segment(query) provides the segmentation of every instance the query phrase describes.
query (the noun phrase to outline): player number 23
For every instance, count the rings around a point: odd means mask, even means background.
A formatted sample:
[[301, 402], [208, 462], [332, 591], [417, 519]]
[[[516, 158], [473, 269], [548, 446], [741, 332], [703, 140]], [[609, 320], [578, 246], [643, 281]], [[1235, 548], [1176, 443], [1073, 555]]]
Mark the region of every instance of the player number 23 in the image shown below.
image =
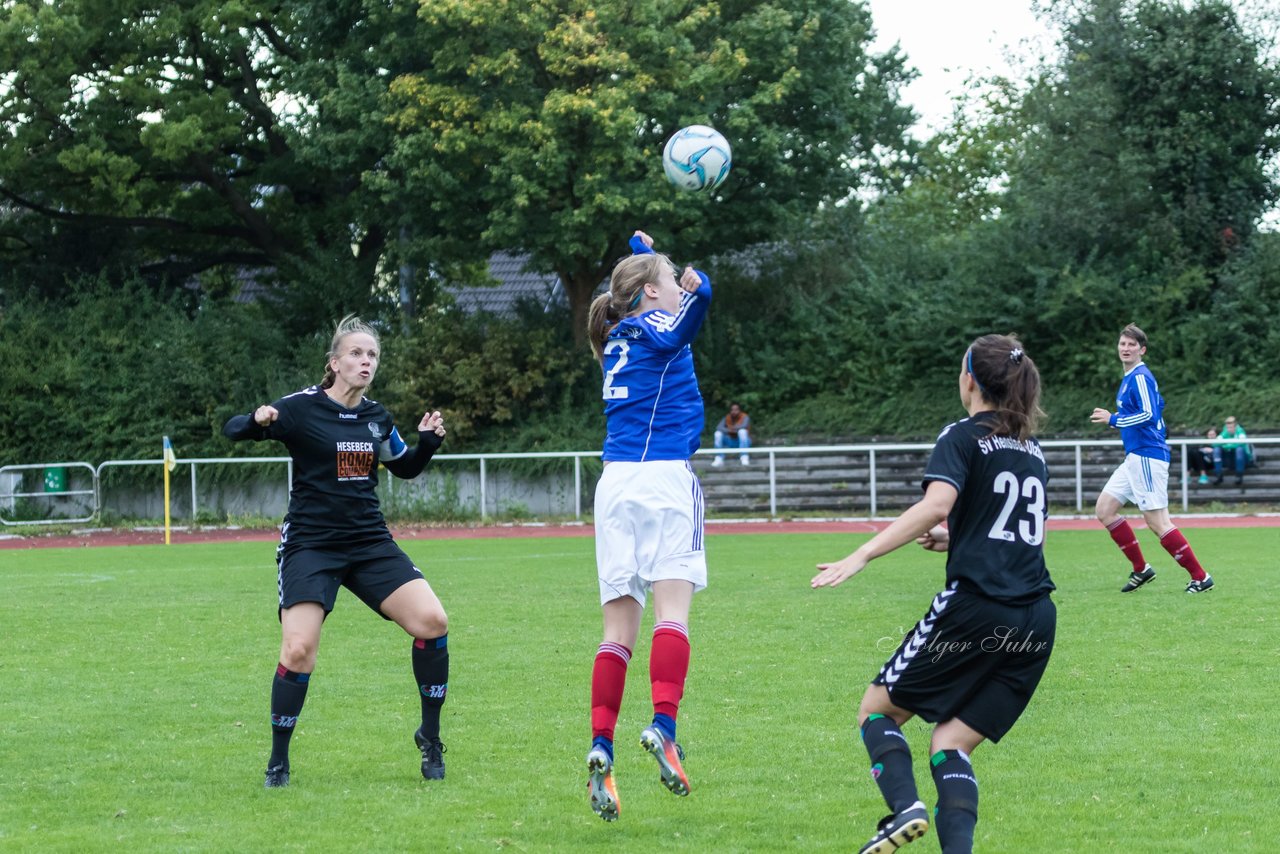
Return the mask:
[[618, 373], [626, 364], [628, 360], [629, 344], [624, 340], [614, 340], [606, 344], [603, 351], [606, 358], [616, 353], [618, 357], [617, 362], [606, 372], [603, 385], [603, 400], [621, 400], [629, 398], [629, 388], [625, 386], [615, 385], [614, 382]]
[[1008, 528], [1021, 496], [1026, 499], [1025, 518], [1018, 519], [1016, 536], [1029, 545], [1038, 546], [1043, 542], [1044, 532], [1045, 490], [1043, 483], [1037, 477], [1029, 477], [1020, 484], [1016, 476], [1008, 471], [999, 473], [993, 484], [994, 491], [1005, 496], [1003, 508], [988, 534], [988, 538], [1009, 542], [1015, 542], [1015, 532]]

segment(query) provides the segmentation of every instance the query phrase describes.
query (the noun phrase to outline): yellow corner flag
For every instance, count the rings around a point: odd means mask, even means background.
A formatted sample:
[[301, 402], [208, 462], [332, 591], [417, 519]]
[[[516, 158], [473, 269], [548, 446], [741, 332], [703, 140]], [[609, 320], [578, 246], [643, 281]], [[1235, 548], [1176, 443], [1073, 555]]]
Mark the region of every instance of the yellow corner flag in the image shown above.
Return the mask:
[[169, 437], [163, 436], [163, 470], [164, 492], [164, 517], [165, 545], [170, 544], [170, 473], [176, 468], [176, 458]]

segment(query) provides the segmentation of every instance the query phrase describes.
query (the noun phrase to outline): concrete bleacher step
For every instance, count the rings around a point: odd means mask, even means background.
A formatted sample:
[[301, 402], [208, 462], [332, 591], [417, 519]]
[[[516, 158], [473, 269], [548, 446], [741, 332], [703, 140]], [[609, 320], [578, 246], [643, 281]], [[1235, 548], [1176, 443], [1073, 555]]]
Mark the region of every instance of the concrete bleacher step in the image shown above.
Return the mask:
[[[868, 513], [871, 506], [869, 454], [864, 452], [838, 452], [827, 454], [776, 454], [774, 459], [775, 507], [780, 514], [821, 512]], [[710, 456], [700, 456], [693, 461], [711, 514], [766, 513], [770, 511], [770, 467], [767, 449], [756, 448], [751, 453], [749, 466], [740, 464], [738, 453], [726, 453], [724, 466], [712, 467]], [[911, 505], [921, 496], [920, 483], [928, 457], [928, 451], [876, 451], [876, 512], [895, 512]], [[1200, 484], [1193, 477], [1186, 490], [1189, 509], [1213, 503], [1280, 504], [1280, 467], [1252, 469], [1242, 485], [1236, 485], [1230, 474], [1222, 485]], [[1081, 494], [1084, 513], [1092, 510], [1094, 499], [1123, 457], [1121, 448], [1084, 448], [1080, 463]], [[1051, 475], [1047, 497], [1052, 506], [1076, 507], [1076, 454], [1072, 448], [1045, 448], [1045, 456]], [[1171, 507], [1176, 511], [1182, 508], [1181, 457], [1175, 453], [1169, 488]]]

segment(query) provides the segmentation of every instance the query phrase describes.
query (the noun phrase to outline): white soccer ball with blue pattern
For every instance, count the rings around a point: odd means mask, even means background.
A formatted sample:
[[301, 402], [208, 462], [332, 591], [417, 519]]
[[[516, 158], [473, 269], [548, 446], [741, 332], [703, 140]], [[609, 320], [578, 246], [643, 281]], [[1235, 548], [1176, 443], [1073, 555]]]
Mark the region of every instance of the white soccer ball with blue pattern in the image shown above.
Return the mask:
[[723, 183], [731, 168], [731, 148], [725, 137], [713, 128], [703, 125], [691, 125], [677, 131], [667, 142], [663, 152], [663, 166], [667, 179], [679, 189], [691, 191], [713, 190]]

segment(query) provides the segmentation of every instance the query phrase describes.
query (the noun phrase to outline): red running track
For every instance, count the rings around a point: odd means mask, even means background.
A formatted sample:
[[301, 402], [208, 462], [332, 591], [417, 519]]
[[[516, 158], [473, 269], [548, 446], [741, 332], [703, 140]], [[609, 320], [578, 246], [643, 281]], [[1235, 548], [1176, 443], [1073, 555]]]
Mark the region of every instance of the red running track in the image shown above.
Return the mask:
[[[593, 537], [595, 528], [587, 524], [548, 525], [432, 526], [392, 527], [393, 535], [398, 539], [531, 538], [536, 537]], [[158, 545], [164, 542], [163, 530], [149, 528], [144, 530], [88, 529], [76, 534], [36, 535], [0, 539], [0, 549], [141, 545]], [[848, 520], [707, 522], [707, 534], [804, 533], [874, 533], [886, 527], [892, 519], [878, 520]], [[276, 529], [244, 529], [209, 528], [192, 531], [171, 530], [171, 543], [176, 544], [231, 542], [275, 542], [279, 537]], [[1185, 528], [1280, 527], [1280, 514], [1219, 516], [1195, 515], [1172, 517], [1176, 525]], [[1049, 530], [1100, 530], [1099, 523], [1091, 517], [1050, 518]], [[1144, 527], [1138, 515], [1127, 517], [1136, 528]]]

